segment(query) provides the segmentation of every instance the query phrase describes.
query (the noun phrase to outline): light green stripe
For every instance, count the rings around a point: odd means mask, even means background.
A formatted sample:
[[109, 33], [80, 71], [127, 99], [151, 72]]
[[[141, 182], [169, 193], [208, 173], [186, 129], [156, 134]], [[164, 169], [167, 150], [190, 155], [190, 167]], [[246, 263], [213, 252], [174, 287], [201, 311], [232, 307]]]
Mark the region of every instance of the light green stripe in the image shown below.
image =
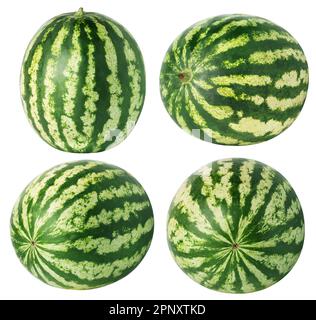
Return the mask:
[[125, 183], [116, 188], [117, 187], [111, 187], [100, 192], [99, 195], [99, 200], [103, 201], [108, 200], [115, 198], [117, 199], [127, 197], [134, 195], [143, 195], [145, 194], [143, 189], [140, 185], [134, 184], [136, 183], [125, 182]]
[[77, 183], [69, 187], [62, 192], [59, 197], [53, 200], [50, 204], [44, 215], [40, 217], [35, 221], [34, 230], [35, 235], [41, 227], [54, 215], [56, 211], [63, 209], [65, 202], [70, 200], [76, 195], [85, 191], [88, 187], [97, 183], [104, 179], [108, 179], [110, 180], [125, 173], [121, 170], [115, 169], [113, 170], [108, 170], [98, 173], [93, 172], [85, 175], [85, 176], [77, 180]]
[[185, 214], [189, 221], [201, 232], [207, 234], [214, 234], [213, 230], [209, 223], [205, 217], [202, 213], [196, 201], [193, 200], [191, 194], [190, 195], [191, 190], [191, 186], [185, 183], [181, 187], [173, 201], [173, 203], [179, 210]]
[[267, 255], [259, 251], [253, 250], [246, 250], [242, 250], [250, 256], [250, 257], [256, 261], [260, 262], [265, 265], [264, 266], [269, 268], [269, 269], [278, 271], [280, 274], [284, 274], [288, 273], [288, 272], [295, 263], [297, 261], [299, 254], [294, 253], [278, 254]]
[[[97, 264], [91, 261], [87, 261], [77, 262], [67, 259], [58, 259], [53, 255], [49, 253], [45, 252], [41, 252], [41, 255], [50, 263], [57, 268], [66, 273], [72, 274], [76, 276], [81, 280], [94, 281], [100, 279], [108, 278], [113, 277], [119, 277], [122, 273], [131, 268], [139, 263], [148, 249], [148, 244], [130, 257], [127, 257], [120, 259], [112, 261], [106, 264]], [[84, 285], [75, 283], [69, 282], [64, 279], [57, 278], [61, 281], [66, 281], [65, 284], [77, 289], [82, 289]]]
[[[224, 242], [229, 243], [229, 241], [214, 230], [208, 221], [205, 216], [201, 211], [197, 203], [193, 199], [190, 193], [191, 191], [191, 186], [186, 184], [182, 185], [173, 201], [173, 205], [177, 207], [186, 217], [189, 221], [193, 225], [202, 233], [209, 235], [215, 239]], [[179, 227], [180, 226], [173, 225], [173, 227]], [[170, 224], [169, 227], [172, 227]], [[172, 229], [169, 231], [172, 232]], [[181, 236], [181, 233], [178, 235]]]
[[279, 60], [287, 60], [290, 58], [292, 58], [297, 61], [301, 62], [306, 63], [306, 59], [304, 53], [300, 50], [298, 49], [288, 48], [286, 49], [282, 49], [263, 51], [259, 51], [254, 53], [250, 55], [249, 59], [248, 59], [251, 64], [262, 64], [260, 65], [266, 64], [270, 65], [274, 63]]
[[272, 269], [277, 270], [280, 274], [284, 275], [288, 273], [292, 268], [292, 267], [296, 262], [299, 256], [299, 254], [289, 253], [288, 253], [281, 255], [276, 255], [278, 254], [268, 256], [268, 258], [264, 260], [265, 264]]
[[245, 228], [250, 224], [251, 224], [253, 220], [256, 216], [261, 208], [266, 205], [264, 200], [267, 194], [272, 186], [274, 177], [274, 172], [268, 167], [264, 167], [261, 173], [261, 178], [256, 188], [256, 194], [252, 197], [251, 202], [250, 210], [247, 215], [243, 215], [240, 220], [238, 228], [237, 242], [240, 242], [244, 233]]
[[209, 104], [199, 92], [193, 87], [191, 87], [191, 91], [194, 98], [197, 102], [203, 109], [205, 111], [210, 114], [213, 118], [220, 120], [226, 119], [231, 117], [234, 113], [233, 108], [227, 105], [213, 105]]
[[[85, 106], [85, 110], [84, 114], [81, 118], [83, 125], [83, 132], [86, 137], [85, 141], [86, 145], [89, 141], [93, 133], [93, 126], [96, 120], [96, 112], [97, 110], [96, 103], [99, 99], [99, 95], [95, 89], [96, 85], [95, 76], [95, 63], [94, 58], [95, 48], [93, 44], [88, 44], [88, 67], [87, 74], [85, 78], [85, 84], [82, 90], [86, 97]], [[85, 30], [88, 35], [91, 31], [88, 26], [85, 26]]]
[[232, 98], [237, 101], [249, 101], [253, 103], [258, 106], [263, 104], [265, 101], [265, 100], [262, 96], [258, 95], [249, 95], [245, 93], [240, 94], [236, 94], [234, 90], [232, 88], [228, 87], [221, 87], [217, 88], [217, 93], [221, 96], [225, 97]]
[[211, 63], [214, 58], [215, 57], [220, 54], [225, 53], [235, 48], [239, 47], [241, 48], [245, 46], [249, 43], [250, 39], [248, 34], [243, 34], [235, 38], [228, 40], [222, 41], [217, 45], [216, 46], [212, 53], [206, 56], [206, 57], [201, 64], [200, 62], [199, 65], [195, 70], [195, 72], [199, 72], [201, 70], [205, 70], [206, 67]]
[[198, 281], [199, 277], [205, 285], [211, 288], [218, 283], [220, 279], [222, 276], [222, 274], [226, 269], [231, 259], [231, 255], [226, 251], [227, 256], [225, 260], [221, 264], [217, 265], [212, 265], [209, 267], [204, 269], [202, 273], [198, 273], [197, 276], [191, 274], [192, 277]]
[[150, 201], [137, 202], [133, 202], [125, 201], [122, 207], [114, 208], [116, 209], [110, 210], [102, 209], [98, 215], [91, 216], [86, 223], [85, 226], [87, 230], [90, 229], [98, 228], [103, 225], [108, 225], [119, 222], [121, 220], [128, 221], [132, 215], [136, 216], [143, 210], [150, 207]]
[[188, 109], [188, 114], [189, 112], [190, 117], [197, 126], [197, 128], [207, 128], [208, 126], [206, 121], [201, 115], [198, 111], [196, 107], [193, 103], [189, 96], [188, 88], [186, 87], [184, 88], [185, 100], [185, 104]]
[[124, 43], [124, 53], [127, 64], [127, 72], [131, 80], [129, 84], [131, 90], [131, 94], [129, 110], [129, 117], [127, 122], [125, 126], [117, 136], [115, 142], [110, 146], [112, 147], [118, 144], [124, 140], [128, 135], [134, 127], [137, 121], [139, 114], [139, 109], [142, 105], [144, 97], [141, 92], [141, 81], [142, 81], [140, 72], [136, 64], [137, 62], [136, 54], [130, 45], [130, 43], [126, 39], [119, 28], [113, 23], [110, 20], [109, 23], [118, 36], [119, 36]]
[[[130, 45], [128, 41], [124, 40], [124, 52], [126, 60], [128, 64], [128, 74], [131, 78], [130, 84], [130, 88], [132, 93], [130, 102], [129, 117], [129, 126], [132, 127], [134, 126], [137, 120], [139, 113], [139, 109], [141, 106], [144, 97], [141, 92], [141, 75], [139, 70], [136, 65], [137, 60], [136, 55]], [[132, 128], [125, 128], [124, 130], [130, 129]], [[128, 132], [124, 133], [128, 135]]]
[[[304, 239], [304, 228], [302, 227], [295, 227], [297, 228], [290, 227], [289, 229], [280, 234], [278, 234], [269, 239], [266, 239], [262, 241], [253, 242], [249, 243], [243, 243], [241, 248], [251, 256], [253, 256], [252, 251], [257, 252], [257, 250], [269, 248], [276, 248], [279, 243], [281, 243], [291, 245], [298, 245], [302, 243]], [[264, 228], [259, 230], [259, 232], [263, 232], [268, 230], [270, 228]]]
[[[31, 239], [30, 238], [29, 230], [27, 228], [27, 233], [21, 228], [19, 219], [20, 217], [20, 213], [18, 208], [20, 200], [19, 198], [15, 205], [12, 214], [12, 223], [14, 227], [16, 230], [16, 232], [13, 232], [12, 228], [11, 231], [13, 234], [12, 238], [14, 238], [15, 233], [20, 236], [27, 239]], [[13, 241], [18, 241], [16, 240], [15, 240]]]
[[[31, 81], [27, 84], [30, 89], [31, 93], [28, 103], [23, 99], [23, 104], [26, 114], [27, 112], [27, 104], [29, 104], [29, 112], [34, 123], [35, 128], [36, 128], [43, 139], [51, 145], [51, 140], [45, 131], [42, 125], [39, 114], [38, 109], [38, 97], [37, 93], [38, 85], [37, 72], [38, 74], [39, 65], [43, 55], [43, 48], [40, 44], [35, 50], [32, 59], [30, 67], [27, 71]], [[23, 89], [25, 86], [24, 80], [24, 76], [23, 76], [21, 85]], [[24, 96], [24, 92], [22, 92], [22, 96]]]
[[241, 181], [239, 185], [238, 190], [240, 194], [240, 206], [244, 208], [245, 202], [247, 197], [251, 191], [251, 179], [253, 172], [255, 164], [255, 161], [244, 161], [240, 168], [240, 181]]
[[98, 151], [102, 146], [105, 142], [112, 138], [111, 134], [112, 134], [111, 130], [115, 130], [118, 129], [118, 126], [121, 115], [121, 105], [123, 100], [122, 95], [122, 90], [120, 82], [118, 76], [118, 64], [116, 51], [113, 43], [109, 36], [105, 26], [98, 22], [98, 20], [94, 18], [94, 22], [97, 30], [98, 37], [102, 40], [104, 44], [104, 48], [106, 55], [105, 57], [106, 63], [111, 73], [106, 79], [109, 86], [110, 96], [110, 102], [108, 106], [104, 106], [108, 114], [109, 112], [109, 119], [104, 126], [102, 132], [98, 136], [96, 143], [96, 149], [93, 151]]
[[55, 178], [59, 171], [62, 170], [67, 167], [67, 164], [63, 164], [57, 166], [46, 172], [45, 171], [45, 175], [40, 175], [35, 178], [28, 186], [25, 190], [25, 194], [24, 196], [29, 200], [27, 201], [32, 201], [33, 203], [37, 203], [40, 193], [43, 189], [44, 191], [47, 186], [47, 183], [50, 179]]
[[[226, 34], [231, 30], [237, 27], [242, 26], [247, 26], [249, 21], [245, 20], [236, 20], [230, 22], [226, 24], [217, 32], [213, 33], [208, 37], [206, 42], [202, 41], [201, 40], [192, 52], [193, 55], [196, 55], [196, 57], [199, 57], [201, 51], [218, 39], [222, 37]], [[204, 63], [205, 62], [197, 59], [196, 58], [196, 63], [195, 67], [198, 67], [199, 65]]]
[[179, 59], [181, 59], [180, 51], [179, 48], [178, 43], [181, 37], [181, 35], [177, 37], [173, 43], [172, 46], [171, 50], [174, 56], [175, 61], [174, 65], [179, 66], [181, 65], [181, 61], [183, 61]]
[[275, 30], [270, 30], [272, 31], [255, 31], [252, 35], [253, 40], [257, 42], [265, 41], [268, 40], [272, 40], [276, 41], [281, 40], [285, 40], [290, 43], [294, 43], [297, 44], [297, 41], [290, 35], [286, 32], [284, 32], [282, 33]]
[[244, 58], [240, 58], [236, 60], [224, 60], [222, 64], [224, 68], [230, 70], [228, 69], [233, 69], [238, 67], [246, 63], [246, 60]]
[[219, 132], [211, 129], [205, 128], [202, 129], [202, 130], [205, 134], [213, 139], [218, 143], [227, 144], [236, 144], [241, 145], [248, 144], [240, 140], [235, 138], [220, 134]]
[[[61, 276], [55, 272], [39, 258], [39, 260], [38, 258], [39, 264], [48, 275], [54, 279], [59, 283], [67, 287], [69, 287], [77, 289], [88, 289], [89, 287], [88, 285], [82, 284], [77, 283], [66, 279]], [[56, 258], [54, 261], [53, 255], [50, 254], [42, 250], [38, 250], [40, 255], [46, 260], [54, 265], [54, 262], [58, 261]], [[58, 284], [50, 281], [47, 283], [51, 283], [54, 286], [61, 286]], [[62, 270], [64, 269], [60, 268], [58, 268]], [[45, 282], [48, 279], [46, 278]]]
[[295, 70], [288, 72], [284, 73], [280, 79], [276, 81], [275, 86], [275, 88], [280, 89], [284, 88], [285, 87], [289, 87], [294, 88], [299, 86], [302, 84], [308, 84], [309, 76], [308, 77], [308, 72], [306, 70], [302, 69], [299, 73]]
[[296, 118], [289, 118], [283, 123], [279, 121], [271, 119], [266, 122], [250, 117], [245, 117], [240, 119], [238, 123], [230, 123], [228, 126], [237, 132], [244, 132], [253, 134], [256, 137], [260, 137], [268, 134], [273, 136], [277, 135], [283, 131], [291, 125]]
[[[175, 246], [178, 252], [186, 253], [190, 253], [195, 251], [199, 251], [199, 250], [207, 245], [206, 241], [188, 230], [183, 226], [179, 224], [175, 218], [170, 218], [168, 222], [168, 238], [171, 243]], [[230, 244], [228, 240], [216, 232], [212, 230], [210, 236], [213, 240], [225, 243]]]
[[288, 215], [285, 205], [287, 198], [288, 194], [285, 188], [284, 183], [278, 185], [276, 190], [273, 194], [269, 203], [265, 203], [266, 207], [264, 216], [262, 220], [263, 225], [262, 230], [268, 230], [272, 227], [276, 227], [282, 225], [284, 225], [290, 221], [294, 216]]
[[[64, 75], [67, 80], [65, 82], [66, 92], [63, 97], [65, 114], [61, 116], [61, 121], [63, 129], [63, 133], [68, 145], [75, 150], [80, 150], [85, 149], [90, 140], [93, 132], [93, 125], [96, 118], [95, 114], [96, 110], [95, 102], [99, 99], [98, 93], [93, 90], [95, 86], [94, 76], [95, 72], [94, 59], [93, 55], [94, 51], [94, 46], [91, 44], [88, 45], [88, 69], [85, 81], [85, 85], [82, 90], [86, 97], [84, 104], [85, 108], [85, 112], [80, 118], [83, 123], [83, 134], [78, 131], [77, 125], [73, 118], [76, 106], [75, 101], [78, 93], [79, 71], [80, 65], [82, 61], [81, 54], [81, 48], [79, 40], [80, 36], [80, 26], [76, 23], [72, 37], [72, 47], [71, 54], [64, 72]], [[88, 30], [86, 26], [84, 30]]]
[[[47, 267], [45, 265], [44, 271], [48, 273], [44, 273], [40, 268], [40, 266], [43, 266], [44, 264], [37, 255], [39, 262], [40, 260], [39, 264], [33, 263], [32, 266], [33, 270], [33, 274], [46, 283], [52, 286], [56, 287], [59, 285], [54, 281], [50, 280], [47, 276], [47, 274], [49, 274], [46, 270]], [[53, 277], [53, 279], [56, 279], [56, 277]]]
[[120, 251], [120, 250], [129, 248], [135, 244], [136, 242], [140, 240], [142, 236], [150, 232], [153, 228], [154, 223], [152, 218], [149, 218], [144, 225], [138, 224], [137, 227], [127, 231], [126, 233], [116, 235], [113, 239], [101, 238], [95, 238], [91, 236], [74, 241], [71, 245], [71, 247], [84, 253], [88, 253], [92, 251], [96, 252], [99, 255], [103, 255]]
[[205, 90], [210, 90], [214, 88], [210, 83], [203, 80], [198, 79], [200, 80], [198, 80], [194, 79], [192, 80], [194, 84]]
[[232, 167], [234, 163], [231, 161], [225, 161], [219, 162], [220, 166], [218, 172], [219, 177], [220, 175], [220, 180], [217, 182], [213, 182], [210, 176], [206, 178], [202, 173], [202, 179], [205, 184], [202, 188], [201, 192], [204, 196], [208, 198], [210, 202], [209, 204], [213, 207], [213, 206], [217, 206], [217, 200], [224, 201], [230, 206], [232, 202], [231, 190], [232, 184], [230, 180], [233, 175]]
[[289, 109], [302, 106], [306, 98], [307, 92], [303, 89], [296, 97], [292, 98], [279, 99], [273, 96], [269, 96], [266, 100], [269, 108], [274, 111], [282, 111], [280, 112], [286, 111]]
[[239, 253], [243, 262], [252, 274], [258, 281], [262, 287], [267, 287], [273, 284], [274, 282], [274, 280], [270, 278], [269, 278], [261, 271], [247, 259], [240, 249]]
[[[203, 38], [203, 33], [201, 34], [202, 29], [201, 27], [204, 22], [205, 21], [201, 21], [201, 22], [194, 25], [190, 30], [184, 37], [184, 43], [189, 44], [189, 43], [193, 38], [194, 36], [198, 34], [199, 35], [199, 39]], [[195, 57], [194, 54], [195, 53], [191, 54], [190, 55], [189, 61], [187, 58], [187, 53], [188, 45], [184, 45], [183, 47], [182, 54], [182, 61], [184, 62], [185, 66], [186, 67], [190, 67], [192, 60]]]
[[[79, 199], [74, 202], [71, 206], [64, 210], [60, 216], [50, 232], [50, 236], [56, 236], [61, 235], [66, 233], [68, 234], [74, 232], [81, 232], [86, 229], [85, 227], [85, 223], [87, 216], [88, 212], [94, 208], [98, 203], [98, 195], [96, 191], [94, 191], [84, 195]], [[54, 208], [59, 202], [49, 207], [47, 216]], [[63, 203], [66, 201], [64, 199]]]
[[217, 46], [214, 52], [214, 55], [218, 55], [219, 54], [224, 53], [234, 48], [241, 47], [242, 47], [249, 43], [250, 39], [248, 34], [243, 34], [235, 38], [225, 41], [220, 42]]
[[[49, 200], [51, 200], [67, 181], [76, 175], [81, 173], [86, 170], [92, 169], [98, 165], [98, 163], [92, 161], [82, 165], [78, 165], [72, 168], [64, 170], [61, 175], [55, 178], [53, 184], [48, 187], [45, 191], [43, 198], [40, 204], [40, 208], [43, 208], [47, 204]], [[39, 185], [36, 183], [37, 191], [36, 192], [36, 197], [33, 196], [34, 200], [33, 201], [37, 202], [37, 198], [39, 194], [39, 192], [45, 189], [48, 180], [55, 176], [55, 172], [68, 166], [64, 165], [63, 167], [59, 167], [46, 173], [45, 176]]]
[[251, 292], [255, 291], [256, 288], [255, 287], [252, 283], [248, 281], [247, 275], [244, 269], [241, 268], [240, 265], [237, 264], [237, 269], [239, 276], [241, 280], [242, 286], [242, 292]]
[[62, 149], [65, 149], [65, 142], [61, 139], [58, 126], [57, 121], [55, 117], [55, 103], [53, 97], [54, 92], [55, 94], [56, 86], [54, 80], [57, 64], [58, 59], [61, 53], [61, 48], [68, 34], [68, 30], [64, 25], [59, 31], [57, 36], [53, 43], [51, 50], [53, 57], [48, 60], [45, 72], [44, 87], [44, 97], [42, 101], [42, 106], [44, 117], [47, 122], [49, 132], [56, 146]]
[[37, 32], [33, 37], [26, 50], [24, 57], [23, 62], [27, 61], [29, 59], [30, 53], [33, 48], [35, 43], [39, 40], [40, 35], [42, 34], [44, 30], [46, 30], [44, 34], [43, 35], [41, 43], [44, 43], [50, 33], [53, 31], [54, 27], [55, 26], [49, 26], [56, 18], [56, 16], [45, 23]]
[[[217, 40], [222, 37], [223, 37], [229, 32], [236, 28], [240, 27], [251, 26], [255, 26], [259, 24], [265, 24], [269, 23], [269, 22], [263, 19], [256, 18], [252, 19], [252, 18], [245, 17], [245, 19], [239, 20], [234, 20], [230, 22], [225, 24], [218, 32], [213, 33], [208, 37], [206, 42], [202, 41], [199, 42], [199, 43], [192, 52], [192, 54], [199, 58], [201, 51], [205, 50], [206, 47], [211, 45]], [[204, 62], [199, 59], [195, 59], [195, 69], [198, 69]], [[216, 25], [219, 21], [218, 22], [214, 22], [212, 25]], [[221, 20], [219, 20], [223, 22], [226, 20], [225, 18]], [[232, 17], [230, 16], [229, 20]]]
[[229, 86], [234, 84], [244, 86], [264, 86], [268, 85], [272, 83], [272, 79], [268, 76], [248, 75], [231, 75], [227, 76], [221, 76], [213, 77], [209, 80], [212, 82], [216, 85], [223, 86]]

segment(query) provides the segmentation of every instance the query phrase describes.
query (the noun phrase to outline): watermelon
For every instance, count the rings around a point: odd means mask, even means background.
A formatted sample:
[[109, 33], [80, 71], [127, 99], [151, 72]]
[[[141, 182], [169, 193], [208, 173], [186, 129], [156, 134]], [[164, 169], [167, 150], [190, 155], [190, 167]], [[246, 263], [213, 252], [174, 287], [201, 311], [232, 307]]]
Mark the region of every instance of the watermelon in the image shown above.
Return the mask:
[[143, 106], [145, 93], [145, 73], [142, 55], [137, 44], [131, 35], [123, 26], [109, 18], [97, 13], [86, 13], [81, 9], [76, 13], [66, 13], [51, 19], [39, 30], [30, 43], [26, 51], [21, 72], [21, 92], [24, 108], [31, 123], [42, 139], [52, 146], [60, 150], [79, 153], [100, 152], [116, 145], [125, 139], [137, 122]]
[[169, 211], [168, 224], [168, 243], [174, 259], [179, 266], [187, 275], [200, 284], [210, 289], [228, 293], [247, 293], [267, 288], [282, 279], [292, 268], [298, 259], [303, 246], [304, 236], [304, 219], [299, 200], [289, 182], [279, 173], [267, 165], [253, 160], [243, 159], [226, 159], [211, 163], [196, 172], [186, 180], [177, 193], [173, 200]]
[[293, 123], [302, 109], [307, 93], [309, 77], [306, 58], [299, 44], [286, 30], [263, 18], [243, 15], [224, 15], [202, 21], [185, 30], [173, 43], [167, 52], [162, 65], [160, 80], [161, 94], [165, 107], [172, 118], [182, 129], [203, 140], [217, 144], [228, 145], [246, 145], [259, 143], [270, 139], [281, 133]]
[[13, 210], [11, 221], [11, 239], [17, 255], [21, 262], [35, 277], [52, 286], [69, 289], [91, 289], [110, 284], [126, 276], [141, 262], [149, 247], [152, 239], [154, 224], [152, 208], [149, 200], [142, 186], [127, 172], [115, 166], [95, 161], [79, 161], [59, 165], [47, 171], [32, 181], [21, 194]]

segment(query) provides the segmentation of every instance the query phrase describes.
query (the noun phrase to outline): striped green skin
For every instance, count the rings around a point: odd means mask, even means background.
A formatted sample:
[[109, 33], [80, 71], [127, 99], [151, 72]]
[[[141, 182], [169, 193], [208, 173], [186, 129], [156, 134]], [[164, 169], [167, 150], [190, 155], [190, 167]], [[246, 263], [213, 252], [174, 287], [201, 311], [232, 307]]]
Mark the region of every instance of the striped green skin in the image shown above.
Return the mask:
[[203, 140], [224, 145], [246, 145], [258, 143], [268, 140], [278, 135], [291, 125], [301, 111], [306, 97], [308, 86], [308, 67], [305, 56], [299, 44], [288, 32], [269, 21], [261, 18], [242, 15], [225, 15], [202, 21], [194, 25], [185, 31], [173, 42], [166, 55], [162, 66], [160, 79], [162, 99], [168, 112], [173, 119], [182, 129]]
[[96, 13], [85, 13], [80, 9], [77, 13], [69, 13], [58, 16], [47, 22], [34, 37], [29, 45], [24, 58], [21, 74], [21, 92], [24, 108], [31, 123], [42, 139], [52, 146], [60, 150], [79, 153], [98, 152], [105, 150], [118, 144], [124, 140], [136, 124], [143, 106], [145, 93], [145, 73], [142, 55], [136, 42], [124, 27], [107, 17]]
[[68, 289], [91, 289], [110, 284], [126, 276], [141, 262], [149, 247], [152, 239], [154, 224], [152, 208], [149, 200], [142, 186], [130, 175], [125, 171], [117, 167], [100, 162], [92, 161], [81, 161], [59, 165], [49, 170], [32, 181], [23, 192], [15, 205], [11, 220], [11, 238], [18, 257], [24, 266], [35, 276], [47, 284], [57, 287]]
[[177, 193], [170, 208], [168, 222], [168, 240], [170, 249], [177, 263], [182, 270], [195, 281], [208, 288], [229, 293], [247, 293], [267, 288], [281, 279], [291, 270], [299, 257], [304, 242], [304, 220], [302, 210], [298, 199], [294, 191], [285, 178], [270, 167], [254, 160], [240, 159], [227, 159], [214, 162], [204, 167], [188, 178]]

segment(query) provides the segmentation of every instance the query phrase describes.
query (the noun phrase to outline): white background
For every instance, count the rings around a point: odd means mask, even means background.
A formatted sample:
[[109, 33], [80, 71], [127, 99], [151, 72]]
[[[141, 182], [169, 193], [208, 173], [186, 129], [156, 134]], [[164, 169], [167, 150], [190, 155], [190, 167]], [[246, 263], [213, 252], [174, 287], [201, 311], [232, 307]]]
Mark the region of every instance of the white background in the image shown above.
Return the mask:
[[[0, 208], [0, 298], [5, 299], [312, 299], [316, 298], [315, 285], [316, 256], [315, 171], [316, 55], [315, 31], [316, 27], [314, 1], [250, 0], [161, 0], [157, 1], [139, 0], [128, 1], [118, 0], [66, 0], [25, 1], [11, 0], [1, 2], [0, 30], [1, 34], [0, 61], [0, 139], [1, 143]], [[166, 112], [160, 99], [159, 86], [159, 75], [161, 63], [167, 48], [177, 35], [190, 25], [202, 19], [226, 13], [243, 13], [262, 16], [271, 20], [288, 30], [301, 44], [309, 61], [310, 73], [310, 86], [308, 98], [301, 114], [292, 126], [280, 136], [262, 144], [244, 147], [217, 146], [194, 138], [180, 130]], [[268, 289], [255, 293], [243, 295], [234, 295], [219, 293], [200, 286], [185, 275], [174, 262], [168, 250], [166, 239], [166, 220], [169, 205], [176, 191], [185, 178], [206, 163], [226, 157], [244, 157], [259, 160], [277, 169], [288, 179], [299, 196], [305, 216], [306, 228], [305, 244], [301, 257], [292, 271], [281, 281]], [[134, 175], [143, 185], [151, 199], [155, 216], [155, 232], [152, 246], [142, 263], [127, 277], [109, 286], [89, 291], [72, 291], [53, 288], [34, 278], [19, 262], [10, 241], [9, 222], [13, 204], [27, 183], [39, 174], [56, 164], [79, 159], [97, 159], [120, 166]], [[20, 101], [19, 78], [21, 63], [26, 46], [39, 27], [47, 20], [58, 14], [77, 10], [82, 5], [86, 11], [95, 11], [111, 17], [121, 23], [133, 34], [143, 53], [147, 74], [147, 93], [144, 108], [139, 121], [132, 133], [121, 145], [99, 154], [70, 154], [53, 149], [40, 139], [28, 123]]]

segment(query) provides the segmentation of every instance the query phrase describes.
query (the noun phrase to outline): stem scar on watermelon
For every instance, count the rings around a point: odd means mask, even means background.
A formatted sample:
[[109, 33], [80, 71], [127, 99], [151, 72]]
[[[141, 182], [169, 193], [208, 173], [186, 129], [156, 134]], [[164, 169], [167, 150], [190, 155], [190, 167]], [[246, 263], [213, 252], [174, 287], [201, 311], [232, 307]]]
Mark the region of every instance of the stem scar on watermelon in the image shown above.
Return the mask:
[[82, 7], [80, 7], [76, 13], [76, 15], [75, 13], [76, 17], [81, 18], [84, 16], [84, 11]]
[[189, 70], [184, 70], [186, 71], [181, 71], [178, 75], [179, 80], [184, 84], [189, 83], [192, 79], [192, 72]]

